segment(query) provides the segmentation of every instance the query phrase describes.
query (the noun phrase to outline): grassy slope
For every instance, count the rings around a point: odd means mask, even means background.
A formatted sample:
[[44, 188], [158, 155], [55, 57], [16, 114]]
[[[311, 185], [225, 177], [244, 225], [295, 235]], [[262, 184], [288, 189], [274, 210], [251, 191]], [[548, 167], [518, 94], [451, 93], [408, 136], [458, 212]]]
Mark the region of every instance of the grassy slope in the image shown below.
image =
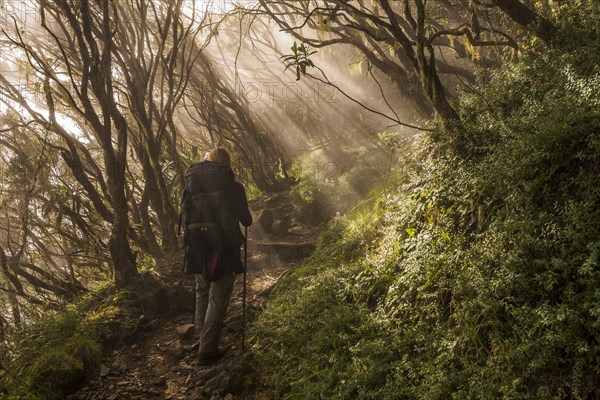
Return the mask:
[[[412, 150], [420, 154], [416, 161], [405, 160], [393, 195], [380, 193], [362, 207], [332, 222], [316, 254], [278, 286], [272, 304], [260, 317], [254, 326], [254, 348], [266, 372], [262, 375], [274, 398], [330, 399], [569, 398], [599, 398], [600, 376], [600, 74], [597, 41], [565, 55], [528, 57], [499, 74], [480, 94], [463, 97], [459, 108], [467, 125], [461, 137], [438, 140], [422, 137]], [[465, 161], [452, 160], [442, 148], [465, 146], [471, 156]]]
[[0, 377], [0, 398], [37, 400], [62, 399], [81, 385], [87, 377], [97, 373], [102, 357], [103, 347], [113, 345], [124, 339], [134, 341], [138, 325], [144, 315], [148, 318], [168, 311], [162, 303], [176, 303], [178, 299], [169, 297], [168, 289], [151, 274], [147, 272], [141, 274], [131, 286], [118, 290], [108, 282], [83, 296], [74, 303], [57, 312], [50, 313], [35, 323], [25, 327], [15, 335], [16, 340], [11, 345], [11, 358], [3, 368], [3, 373]]

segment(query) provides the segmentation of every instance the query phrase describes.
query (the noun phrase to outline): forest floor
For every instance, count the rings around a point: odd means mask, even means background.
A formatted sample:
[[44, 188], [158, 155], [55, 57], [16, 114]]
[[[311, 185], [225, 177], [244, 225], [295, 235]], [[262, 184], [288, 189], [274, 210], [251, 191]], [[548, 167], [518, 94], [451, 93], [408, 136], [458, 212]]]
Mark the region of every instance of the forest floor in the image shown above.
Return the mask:
[[[136, 337], [135, 342], [115, 344], [107, 348], [98, 374], [87, 381], [81, 389], [67, 397], [72, 400], [125, 400], [129, 399], [150, 400], [182, 400], [253, 399], [260, 398], [261, 388], [254, 382], [252, 354], [248, 347], [242, 352], [242, 328], [243, 274], [236, 277], [235, 286], [221, 335], [221, 346], [230, 347], [226, 355], [217, 363], [207, 366], [199, 366], [197, 361], [199, 333], [193, 330], [193, 310], [188, 307], [178, 307], [181, 311], [173, 313], [164, 318], [150, 321]], [[264, 232], [257, 219], [269, 203], [263, 199], [250, 204], [255, 223], [249, 230], [247, 270], [246, 332], [250, 320], [266, 305], [271, 289], [282, 275], [296, 266], [300, 260], [311, 252], [322, 225], [314, 226], [297, 225], [290, 228], [288, 233], [276, 235]], [[189, 292], [191, 305], [193, 300], [194, 277], [181, 272], [179, 262], [158, 267], [156, 272], [164, 284]], [[273, 213], [276, 228], [278, 224], [277, 218], [288, 208], [279, 206]]]

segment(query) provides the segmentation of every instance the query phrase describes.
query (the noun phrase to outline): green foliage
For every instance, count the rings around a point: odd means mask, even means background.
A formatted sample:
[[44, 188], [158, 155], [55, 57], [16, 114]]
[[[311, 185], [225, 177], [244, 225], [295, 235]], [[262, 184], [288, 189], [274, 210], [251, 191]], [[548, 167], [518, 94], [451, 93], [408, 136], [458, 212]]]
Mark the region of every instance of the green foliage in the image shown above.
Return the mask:
[[315, 67], [314, 63], [309, 57], [318, 52], [314, 50], [311, 51], [309, 46], [302, 43], [299, 47], [295, 40], [291, 48], [292, 52], [292, 55], [285, 55], [280, 58], [285, 62], [286, 66], [285, 71], [291, 67], [296, 67], [296, 72], [297, 80], [300, 80], [301, 74], [305, 75], [308, 67]]
[[[423, 137], [413, 148], [417, 163], [407, 159], [395, 167], [402, 171], [393, 194], [380, 191], [377, 199], [370, 200], [372, 213], [355, 212], [334, 220], [322, 237], [318, 251], [303, 266], [288, 275], [274, 292], [275, 299], [254, 325], [254, 342], [258, 360], [268, 370], [263, 376], [273, 398], [382, 399], [584, 399], [600, 397], [600, 310], [600, 71], [583, 49], [563, 55], [529, 57], [497, 74], [480, 93], [462, 97], [459, 107], [466, 131], [451, 137]], [[464, 148], [469, 157], [459, 160], [439, 149]]]
[[58, 399], [63, 398], [65, 393], [82, 383], [84, 376], [84, 367], [81, 361], [71, 355], [63, 348], [58, 348], [54, 349], [48, 349], [40, 354], [36, 359], [29, 372], [29, 387], [31, 391], [46, 394], [47, 398], [51, 399], [53, 398]]
[[381, 189], [389, 172], [388, 167], [389, 161], [381, 162], [381, 148], [371, 145], [369, 146], [359, 146], [343, 149], [341, 154], [331, 155], [321, 151], [317, 151], [298, 159], [291, 167], [289, 173], [297, 182], [290, 191], [290, 199], [293, 206], [295, 218], [301, 222], [316, 223], [328, 220], [337, 215], [345, 212], [374, 188]]
[[81, 333], [79, 333], [72, 337], [65, 343], [64, 347], [67, 353], [82, 363], [83, 369], [89, 373], [99, 369], [102, 356], [102, 349], [100, 344], [91, 337]]
[[87, 378], [98, 370], [101, 362], [103, 345], [125, 338], [134, 333], [136, 324], [143, 313], [150, 314], [154, 312], [151, 308], [152, 298], [161, 287], [149, 273], [141, 275], [132, 287], [118, 290], [110, 283], [100, 284], [95, 291], [87, 293], [64, 310], [48, 314], [42, 319], [23, 328], [18, 334], [18, 340], [13, 343], [10, 350], [10, 361], [4, 365], [5, 373], [0, 376], [0, 398], [4, 393], [8, 398], [31, 399], [61, 399], [74, 390]]
[[148, 272], [155, 271], [157, 263], [157, 259], [149, 254], [141, 252], [137, 254], [136, 261], [136, 265], [139, 272]]
[[[79, 327], [74, 326], [72, 316], [67, 316], [60, 321], [56, 318], [40, 331], [45, 336], [26, 344], [22, 343], [19, 348], [22, 358], [18, 362], [18, 379], [15, 383], [17, 393], [25, 386], [30, 393], [39, 395], [48, 399], [61, 399], [81, 384], [86, 376], [91, 374], [99, 368], [102, 354], [100, 344], [92, 338], [90, 333]], [[62, 327], [66, 329], [61, 334], [53, 329]], [[25, 359], [30, 360], [31, 364], [25, 364]], [[74, 331], [81, 331], [73, 335], [69, 337]]]
[[14, 344], [12, 361], [5, 366], [8, 373], [4, 375], [0, 381], [0, 390], [18, 399], [21, 393], [28, 393], [27, 399], [33, 398], [58, 399], [81, 384], [86, 374], [92, 373], [99, 365], [101, 357], [101, 348], [97, 341], [93, 327], [82, 324], [80, 316], [74, 310], [67, 310], [63, 312], [50, 314], [39, 322], [25, 328], [20, 333], [20, 341]]
[[254, 183], [250, 182], [246, 184], [246, 194], [248, 201], [252, 201], [258, 198], [263, 194], [259, 187]]

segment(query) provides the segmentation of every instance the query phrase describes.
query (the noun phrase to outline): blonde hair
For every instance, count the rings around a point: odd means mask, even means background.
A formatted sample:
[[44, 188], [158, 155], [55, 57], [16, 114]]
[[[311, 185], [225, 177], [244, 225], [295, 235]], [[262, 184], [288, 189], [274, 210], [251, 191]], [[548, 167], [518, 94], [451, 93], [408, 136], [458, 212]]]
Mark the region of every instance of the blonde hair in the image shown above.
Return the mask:
[[231, 167], [231, 159], [229, 154], [225, 148], [221, 147], [217, 147], [209, 152], [207, 155], [207, 160], [224, 164], [230, 167]]

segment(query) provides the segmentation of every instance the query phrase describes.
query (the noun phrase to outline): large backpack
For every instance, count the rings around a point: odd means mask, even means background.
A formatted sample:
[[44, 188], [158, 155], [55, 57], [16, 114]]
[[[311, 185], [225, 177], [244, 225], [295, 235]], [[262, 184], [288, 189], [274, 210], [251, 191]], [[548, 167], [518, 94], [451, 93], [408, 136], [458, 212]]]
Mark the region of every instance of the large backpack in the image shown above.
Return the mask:
[[185, 249], [184, 272], [194, 274], [201, 274], [209, 281], [213, 281], [218, 278], [234, 248], [239, 239], [239, 226], [235, 218], [232, 202], [232, 189], [234, 178], [233, 173], [229, 167], [224, 164], [208, 161], [204, 161], [193, 165], [185, 172], [185, 188], [182, 198], [182, 218], [184, 226], [184, 243]]

